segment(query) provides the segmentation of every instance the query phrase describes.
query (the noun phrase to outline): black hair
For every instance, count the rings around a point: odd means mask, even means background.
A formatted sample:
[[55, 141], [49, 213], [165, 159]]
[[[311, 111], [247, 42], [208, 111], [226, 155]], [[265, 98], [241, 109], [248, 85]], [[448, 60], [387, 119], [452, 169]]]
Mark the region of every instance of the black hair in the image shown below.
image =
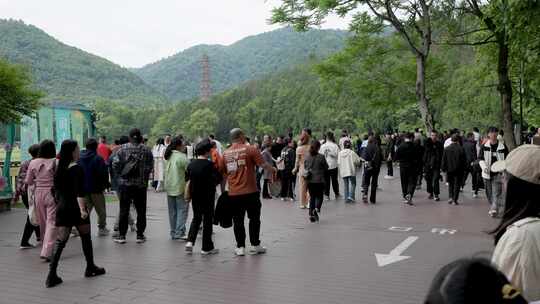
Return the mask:
[[105, 141], [107, 140], [106, 136], [103, 135], [99, 137], [100, 140]]
[[156, 145], [163, 145], [165, 144], [164, 139], [165, 138], [158, 138], [156, 142]]
[[475, 138], [474, 137], [474, 134], [471, 132], [470, 132], [466, 134], [466, 138], [471, 139]]
[[169, 159], [172, 154], [173, 150], [177, 150], [177, 148], [182, 146], [183, 144], [183, 140], [180, 136], [176, 136], [178, 137], [173, 138], [170, 144], [166, 149], [165, 153], [164, 154], [164, 159], [167, 160]]
[[423, 304], [471, 304], [481, 303], [504, 304], [526, 304], [527, 302], [510, 283], [504, 274], [498, 270], [487, 260], [480, 258], [472, 258], [470, 259], [461, 259], [453, 262], [443, 267], [435, 277], [425, 300]]
[[139, 144], [143, 142], [143, 138], [140, 130], [136, 128], [134, 128], [130, 130], [129, 134], [129, 138], [130, 142], [135, 144]]
[[40, 145], [38, 144], [34, 144], [29, 147], [28, 152], [32, 157], [33, 158], [34, 158], [38, 157], [40, 149]]
[[326, 137], [329, 141], [334, 142], [335, 142], [335, 137], [333, 132], [329, 131], [328, 133], [327, 131]]
[[55, 158], [56, 156], [56, 148], [54, 142], [51, 140], [46, 140], [43, 140], [40, 144], [38, 155], [39, 158], [50, 159]]
[[211, 134], [209, 136], [210, 139], [214, 140], [215, 139], [215, 135]]
[[540, 205], [538, 202], [538, 193], [540, 193], [540, 185], [534, 184], [523, 180], [516, 177], [511, 174], [507, 173], [508, 177], [506, 195], [506, 210], [498, 227], [491, 232], [495, 239], [495, 243], [497, 243], [510, 225], [522, 219], [529, 217], [536, 217], [540, 216]]
[[311, 156], [316, 156], [318, 153], [320, 149], [321, 145], [319, 141], [317, 140], [313, 140], [311, 143], [309, 152]]
[[211, 151], [212, 147], [212, 144], [210, 140], [208, 139], [204, 139], [196, 145], [195, 152], [197, 156], [201, 156]]
[[459, 136], [458, 134], [453, 134], [451, 137], [451, 141], [454, 142], [459, 142], [460, 137]]
[[54, 187], [56, 190], [61, 189], [66, 186], [66, 178], [67, 172], [69, 168], [70, 163], [74, 160], [73, 157], [73, 153], [78, 145], [77, 141], [68, 139], [63, 141], [61, 145], [61, 149], [60, 149], [58, 166], [57, 167], [54, 178]]
[[96, 151], [98, 146], [98, 143], [96, 139], [94, 138], [90, 138], [88, 139], [87, 140], [85, 146], [87, 150]]
[[120, 137], [119, 140], [119, 144], [121, 145], [129, 143], [129, 137], [125, 135], [124, 135]]
[[312, 130], [309, 128], [304, 128], [303, 131], [305, 132], [310, 136], [312, 136]]
[[492, 126], [488, 128], [487, 133], [498, 133], [499, 131], [500, 130], [496, 127]]
[[474, 127], [473, 130], [475, 132], [479, 132], [479, 129], [476, 127]]

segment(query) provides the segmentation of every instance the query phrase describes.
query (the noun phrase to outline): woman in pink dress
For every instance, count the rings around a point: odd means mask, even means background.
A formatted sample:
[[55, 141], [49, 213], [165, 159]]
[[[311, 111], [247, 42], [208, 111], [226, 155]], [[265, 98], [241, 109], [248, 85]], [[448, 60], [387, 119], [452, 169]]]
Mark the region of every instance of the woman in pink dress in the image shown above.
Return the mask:
[[54, 178], [56, 167], [56, 151], [54, 142], [50, 140], [45, 140], [41, 142], [38, 157], [30, 162], [25, 181], [26, 185], [33, 185], [35, 189], [34, 196], [36, 209], [40, 227], [40, 231], [42, 243], [42, 248], [40, 256], [44, 260], [49, 261], [52, 253], [53, 246], [57, 236], [55, 223], [56, 217], [56, 203], [52, 191], [54, 183]]

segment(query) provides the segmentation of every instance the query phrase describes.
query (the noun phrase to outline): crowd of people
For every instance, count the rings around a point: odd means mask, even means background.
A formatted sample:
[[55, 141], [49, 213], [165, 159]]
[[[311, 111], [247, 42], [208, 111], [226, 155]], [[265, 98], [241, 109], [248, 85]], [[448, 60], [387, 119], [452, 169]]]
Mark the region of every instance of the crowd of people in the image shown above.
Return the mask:
[[[383, 137], [371, 132], [354, 140], [345, 129], [337, 141], [333, 132], [327, 132], [318, 140], [307, 127], [295, 138], [292, 133], [272, 139], [269, 135], [251, 141], [240, 128], [230, 131], [230, 145], [225, 146], [212, 135], [191, 143], [182, 136], [168, 135], [149, 148], [140, 130], [134, 129], [110, 146], [104, 137], [87, 139], [83, 152], [76, 141], [65, 140], [58, 154], [53, 141], [46, 140], [29, 148], [32, 160], [22, 163], [18, 178], [16, 199], [20, 197], [29, 210], [21, 242], [21, 249], [34, 248], [29, 241], [33, 233], [41, 244], [41, 258], [51, 263], [45, 286], [52, 287], [62, 283], [57, 270], [62, 251], [72, 233], [80, 236], [87, 265], [85, 276], [90, 277], [104, 274], [106, 270], [94, 264], [89, 218], [92, 210], [96, 210], [99, 236], [109, 235], [105, 194], [110, 191], [118, 196], [120, 208], [116, 220], [113, 237], [115, 243], [125, 244], [129, 226], [135, 232], [137, 243], [145, 243], [147, 192], [149, 185], [157, 192], [165, 191], [168, 208], [171, 240], [184, 241], [186, 253], [192, 253], [202, 226], [201, 254], [207, 255], [219, 253], [212, 240], [213, 226], [233, 227], [236, 244], [235, 255], [246, 255], [246, 230], [244, 226], [246, 214], [249, 220], [249, 254], [261, 254], [267, 252], [259, 237], [261, 222], [261, 199], [280, 197], [282, 201], [299, 201], [300, 209], [309, 209], [308, 220], [318, 223], [324, 200], [342, 199], [349, 204], [356, 202], [356, 179], [361, 171], [361, 187], [362, 203], [376, 205], [379, 175], [384, 162], [388, 165], [385, 179], [393, 179], [395, 163], [399, 164], [403, 204], [414, 205], [413, 198], [425, 179], [428, 200], [440, 201], [441, 182], [448, 183], [448, 204], [459, 205], [460, 195], [470, 174], [473, 197], [477, 198], [483, 188], [490, 205], [489, 216], [502, 218], [500, 226], [493, 232], [497, 245], [492, 262], [511, 280], [502, 285], [516, 286], [530, 299], [539, 300], [540, 272], [540, 204], [536, 201], [540, 188], [540, 146], [524, 145], [510, 152], [497, 128], [491, 126], [483, 137], [477, 128], [465, 133], [456, 129], [441, 133], [434, 130], [427, 136], [419, 128], [412, 132], [389, 132]], [[473, 260], [460, 262], [452, 266], [467, 275], [484, 267], [487, 273], [492, 266], [484, 261]], [[426, 303], [442, 303], [436, 291]], [[194, 213], [192, 221], [187, 230], [189, 205]], [[530, 137], [531, 143], [536, 144], [540, 134]], [[341, 192], [338, 176], [343, 180], [343, 188]]]

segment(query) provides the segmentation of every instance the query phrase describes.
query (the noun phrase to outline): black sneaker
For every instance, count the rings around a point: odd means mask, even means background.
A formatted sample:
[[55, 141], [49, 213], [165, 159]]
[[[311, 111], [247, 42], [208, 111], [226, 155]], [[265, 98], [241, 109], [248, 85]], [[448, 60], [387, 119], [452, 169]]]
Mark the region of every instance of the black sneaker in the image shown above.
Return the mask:
[[429, 200], [433, 200], [434, 198], [434, 197], [431, 193], [428, 197]]
[[439, 196], [435, 196], [434, 201], [439, 202], [437, 201], [441, 201], [440, 200]]
[[124, 236], [119, 236], [115, 238], [114, 241], [115, 243], [120, 244], [125, 244], [126, 242], [126, 237]]
[[141, 244], [146, 242], [146, 237], [143, 235], [139, 236], [137, 236], [136, 243]]
[[106, 273], [105, 269], [94, 265], [95, 266], [89, 267], [85, 270], [85, 277], [94, 277], [96, 276], [103, 275]]
[[405, 200], [406, 200], [406, 204], [411, 206], [415, 204], [412, 203], [412, 199], [411, 195], [406, 195]]

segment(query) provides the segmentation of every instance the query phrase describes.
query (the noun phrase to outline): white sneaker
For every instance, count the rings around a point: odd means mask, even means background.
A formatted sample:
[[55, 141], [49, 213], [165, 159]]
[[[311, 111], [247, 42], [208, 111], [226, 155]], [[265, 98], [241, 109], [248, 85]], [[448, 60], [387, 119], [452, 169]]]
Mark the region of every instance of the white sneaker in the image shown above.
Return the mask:
[[264, 247], [260, 245], [256, 246], [251, 247], [249, 251], [251, 255], [264, 254], [265, 254], [267, 250], [266, 247]]
[[236, 248], [235, 251], [236, 256], [245, 256], [245, 247], [238, 247], [240, 248]]
[[191, 254], [193, 251], [193, 243], [191, 242], [187, 242], [185, 246], [185, 249], [186, 253]]
[[217, 254], [219, 253], [219, 249], [215, 248], [209, 251], [201, 251], [201, 254], [204, 255], [208, 255]]

